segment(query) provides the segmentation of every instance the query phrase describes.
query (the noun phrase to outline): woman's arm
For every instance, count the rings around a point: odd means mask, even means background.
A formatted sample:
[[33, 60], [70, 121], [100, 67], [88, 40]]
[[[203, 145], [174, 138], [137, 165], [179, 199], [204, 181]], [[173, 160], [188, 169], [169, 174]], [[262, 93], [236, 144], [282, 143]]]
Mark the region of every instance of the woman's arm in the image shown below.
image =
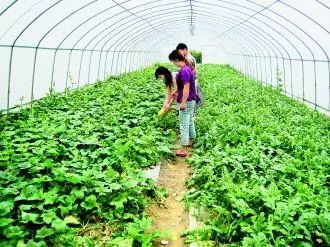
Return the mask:
[[190, 84], [191, 83], [188, 82], [184, 83], [183, 93], [182, 100], [182, 101], [179, 108], [181, 109], [179, 110], [184, 110], [186, 108], [186, 104], [189, 94], [190, 88]]
[[170, 88], [172, 87], [167, 87], [167, 96], [165, 101], [164, 104], [163, 109], [164, 107], [165, 112], [169, 111], [172, 104], [176, 99], [177, 97], [178, 92], [177, 91], [177, 84], [175, 76], [173, 76], [173, 85], [174, 89]]
[[174, 88], [172, 94], [172, 98], [171, 96], [172, 102], [171, 103], [175, 100], [176, 100], [178, 93], [177, 82], [175, 78], [173, 78], [173, 84]]
[[173, 80], [174, 92], [177, 92], [178, 88], [177, 87], [177, 82], [175, 77], [173, 77]]
[[172, 96], [172, 91], [171, 87], [167, 86], [166, 89], [166, 97], [164, 101], [163, 108], [167, 108], [165, 107], [170, 103]]

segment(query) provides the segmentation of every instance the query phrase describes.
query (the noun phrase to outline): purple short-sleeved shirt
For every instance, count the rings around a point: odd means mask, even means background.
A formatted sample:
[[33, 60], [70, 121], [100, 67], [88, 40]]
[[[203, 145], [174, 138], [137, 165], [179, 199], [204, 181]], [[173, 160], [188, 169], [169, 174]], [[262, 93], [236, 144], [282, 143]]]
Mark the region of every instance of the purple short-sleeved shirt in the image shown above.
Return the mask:
[[182, 102], [183, 92], [184, 84], [188, 83], [190, 84], [190, 88], [189, 93], [187, 100], [188, 101], [196, 100], [197, 99], [195, 83], [195, 78], [194, 74], [190, 68], [188, 67], [190, 66], [185, 65], [179, 70], [176, 76], [176, 78], [178, 90], [177, 102], [180, 103]]

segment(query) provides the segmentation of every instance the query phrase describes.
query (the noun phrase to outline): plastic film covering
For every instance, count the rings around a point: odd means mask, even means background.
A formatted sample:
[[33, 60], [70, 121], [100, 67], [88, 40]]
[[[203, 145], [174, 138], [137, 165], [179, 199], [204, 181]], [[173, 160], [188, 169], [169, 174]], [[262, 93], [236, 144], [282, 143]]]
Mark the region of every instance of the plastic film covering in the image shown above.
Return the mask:
[[51, 91], [62, 92], [66, 90], [80, 87], [106, 78], [111, 75], [118, 75], [143, 68], [156, 62], [167, 61], [167, 55], [180, 42], [184, 42], [191, 48], [203, 50], [204, 62], [221, 63], [228, 63], [248, 76], [266, 84], [282, 88], [287, 95], [303, 101], [314, 108], [327, 113], [330, 109], [330, 4], [328, 0], [185, 0], [178, 1], [170, 0], [81, 0], [73, 1], [67, 0], [1, 0], [0, 8], [0, 110], [9, 110], [19, 105], [28, 103], [45, 96]]

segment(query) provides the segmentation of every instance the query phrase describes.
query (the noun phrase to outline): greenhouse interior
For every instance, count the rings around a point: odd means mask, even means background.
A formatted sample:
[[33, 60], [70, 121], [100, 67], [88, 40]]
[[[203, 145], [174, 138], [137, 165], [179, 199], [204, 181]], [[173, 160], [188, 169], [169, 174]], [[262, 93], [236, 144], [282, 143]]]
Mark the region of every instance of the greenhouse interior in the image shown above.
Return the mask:
[[330, 0], [55, 0], [0, 0], [0, 247], [73, 246], [150, 247], [154, 246], [189, 247], [227, 246], [264, 247], [270, 246], [327, 247], [330, 243]]

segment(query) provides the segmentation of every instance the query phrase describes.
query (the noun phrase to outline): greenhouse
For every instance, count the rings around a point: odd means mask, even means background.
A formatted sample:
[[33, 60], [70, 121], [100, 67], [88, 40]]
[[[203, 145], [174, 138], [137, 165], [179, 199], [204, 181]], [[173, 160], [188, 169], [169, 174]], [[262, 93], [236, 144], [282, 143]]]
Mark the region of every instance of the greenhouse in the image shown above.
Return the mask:
[[0, 0], [0, 247], [69, 246], [149, 247], [156, 246], [183, 247], [231, 246], [262, 247], [272, 246], [325, 247], [330, 245], [330, 0], [46, 0]]

